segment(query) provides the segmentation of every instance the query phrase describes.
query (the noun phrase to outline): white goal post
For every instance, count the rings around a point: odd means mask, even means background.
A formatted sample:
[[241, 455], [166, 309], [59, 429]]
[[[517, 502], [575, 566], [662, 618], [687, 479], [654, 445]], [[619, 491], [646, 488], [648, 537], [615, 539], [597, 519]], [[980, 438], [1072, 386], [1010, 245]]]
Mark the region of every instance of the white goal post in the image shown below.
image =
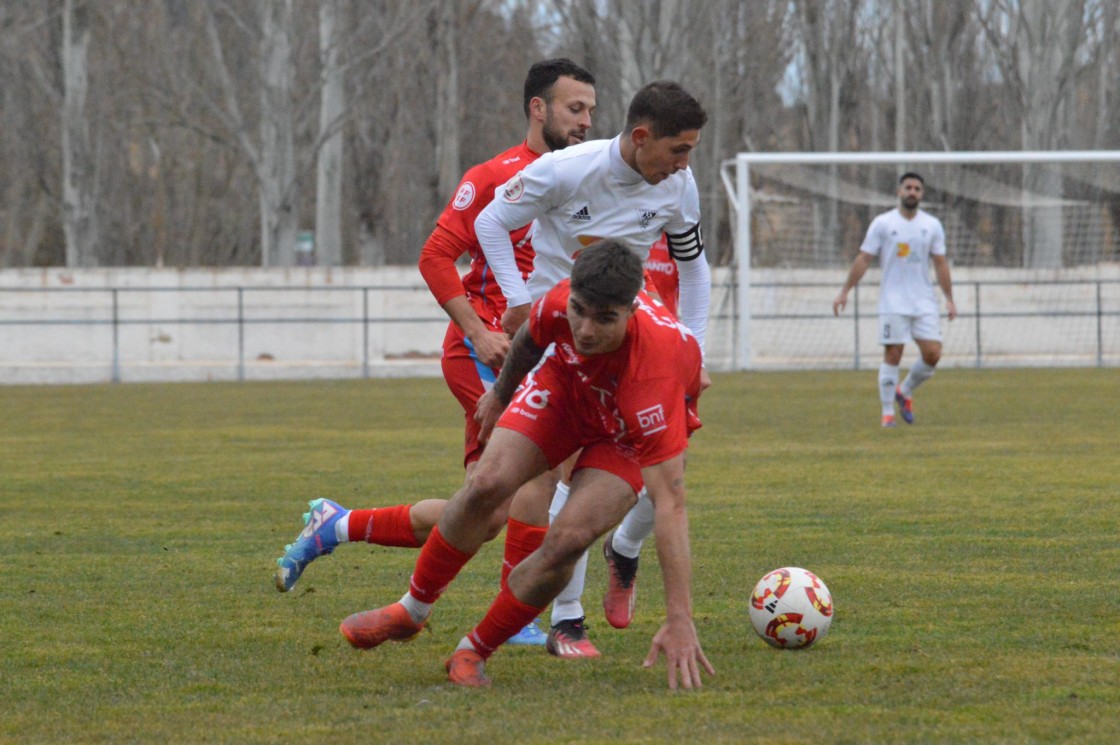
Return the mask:
[[[989, 285], [1038, 281], [1084, 283], [1104, 279], [1106, 284], [1061, 291], [1085, 297], [1084, 309], [1045, 297], [1036, 308], [989, 306], [986, 312], [1008, 320], [981, 328], [982, 309], [957, 296], [959, 313], [974, 320], [966, 322], [969, 350], [958, 353], [958, 364], [986, 364], [983, 347], [1000, 350], [1016, 311], [1025, 329], [1039, 326], [1035, 314], [1053, 308], [1055, 317], [1085, 316], [1084, 353], [1058, 349], [1049, 363], [1046, 350], [1010, 350], [993, 364], [1107, 364], [1120, 350], [1106, 348], [1120, 325], [1119, 274], [1106, 270], [1120, 267], [1120, 151], [977, 151], [973, 152], [741, 153], [721, 165], [721, 176], [731, 207], [735, 257], [730, 279], [733, 285], [729, 359], [731, 369], [826, 367], [858, 367], [875, 356], [874, 322], [878, 275], [871, 271], [861, 284], [863, 318], [870, 329], [861, 334], [857, 316], [853, 352], [850, 338], [841, 350], [792, 352], [788, 357], [761, 359], [753, 314], [758, 313], [760, 277], [766, 286], [774, 339], [783, 339], [776, 324], [804, 319], [801, 327], [808, 330], [814, 313], [823, 335], [840, 328], [831, 317], [831, 299], [838, 291], [872, 217], [897, 205], [897, 176], [906, 171], [921, 172], [927, 185], [923, 208], [940, 218], [945, 226], [954, 279], [976, 277]], [[813, 311], [790, 310], [773, 298], [795, 285]], [[1057, 337], [1072, 335], [1055, 328]]]

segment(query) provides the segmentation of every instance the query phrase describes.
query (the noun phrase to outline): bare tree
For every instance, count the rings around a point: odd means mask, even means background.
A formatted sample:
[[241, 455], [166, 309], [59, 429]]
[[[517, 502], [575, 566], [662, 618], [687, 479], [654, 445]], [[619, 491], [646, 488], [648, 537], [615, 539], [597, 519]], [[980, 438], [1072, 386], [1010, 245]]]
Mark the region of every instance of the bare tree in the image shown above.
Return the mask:
[[341, 18], [336, 0], [323, 0], [319, 9], [319, 27], [321, 76], [322, 80], [319, 128], [323, 141], [319, 149], [316, 167], [315, 247], [318, 264], [335, 266], [343, 264], [342, 237], [342, 166], [343, 146], [342, 131], [337, 125], [346, 112], [344, 77], [345, 71], [341, 61], [341, 50], [339, 42]]
[[438, 190], [439, 194], [450, 195], [457, 185], [462, 172], [460, 160], [460, 129], [461, 113], [459, 93], [458, 34], [457, 3], [442, 3], [434, 9], [431, 24], [432, 47], [438, 63], [436, 67], [435, 128], [435, 148]]
[[[860, 35], [858, 20], [865, 11], [865, 0], [794, 0], [795, 13], [792, 22], [799, 57], [800, 87], [803, 92], [807, 144], [807, 149], [834, 152], [850, 144], [844, 141], [844, 135], [852, 131], [851, 124], [855, 121], [854, 112], [860, 101], [857, 72], [866, 68], [867, 51], [865, 41]], [[823, 224], [817, 234], [834, 237], [834, 245], [815, 245], [814, 250], [822, 257], [839, 256], [844, 242], [840, 227], [839, 200], [829, 199], [827, 213], [812, 216]], [[838, 166], [829, 166], [828, 186], [836, 197]], [[903, 112], [896, 112], [896, 127], [905, 127]]]
[[1099, 0], [1093, 4], [1093, 21], [1091, 27], [1095, 42], [1093, 60], [1096, 68], [1095, 113], [1092, 146], [1101, 150], [1116, 146], [1120, 129], [1117, 123], [1117, 104], [1120, 99], [1120, 84], [1116, 72], [1120, 67], [1120, 4], [1107, 0]]
[[[1070, 95], [1078, 66], [1078, 57], [1085, 39], [1085, 0], [976, 0], [976, 11], [991, 45], [995, 60], [1005, 80], [1010, 98], [1004, 113], [1020, 122], [1020, 146], [1026, 150], [1048, 150], [1064, 147]], [[1058, 267], [1062, 265], [1061, 206], [1028, 205], [1024, 227], [1024, 265], [1031, 267]], [[1023, 168], [1024, 187], [1031, 193], [1057, 200], [1061, 198], [1063, 187], [1060, 173], [1052, 168], [1027, 165]]]
[[[413, 0], [165, 0], [137, 3], [121, 0], [0, 0], [0, 265], [290, 265], [297, 231], [314, 227], [320, 263], [411, 263], [464, 167], [492, 156], [522, 134], [521, 81], [531, 61], [568, 55], [597, 75], [598, 104], [592, 136], [611, 137], [620, 129], [631, 92], [657, 77], [677, 78], [704, 103], [711, 116], [693, 160], [713, 256], [728, 262], [729, 227], [717, 170], [737, 150], [973, 149], [1114, 147], [1118, 139], [1120, 5], [1114, 0], [641, 0]], [[1057, 266], [1063, 257], [1043, 207], [1037, 205], [1025, 227], [1030, 248], [1019, 260], [1031, 266]], [[1083, 187], [1055, 179], [1053, 168], [1015, 171], [1030, 194], [1058, 199]], [[818, 218], [843, 228], [850, 222], [843, 212]]]
[[59, 181], [62, 139], [59, 114], [62, 98], [63, 82], [59, 57], [62, 2], [4, 3], [0, 8], [0, 122], [0, 189], [0, 266], [28, 266], [40, 263], [65, 263], [65, 237], [63, 232]]
[[98, 264], [99, 226], [95, 198], [97, 177], [96, 164], [86, 107], [89, 84], [88, 71], [88, 57], [92, 12], [86, 0], [65, 0], [63, 15], [63, 41], [61, 50], [65, 80], [62, 112], [63, 158], [63, 210], [66, 239], [66, 265], [71, 267], [92, 266]]

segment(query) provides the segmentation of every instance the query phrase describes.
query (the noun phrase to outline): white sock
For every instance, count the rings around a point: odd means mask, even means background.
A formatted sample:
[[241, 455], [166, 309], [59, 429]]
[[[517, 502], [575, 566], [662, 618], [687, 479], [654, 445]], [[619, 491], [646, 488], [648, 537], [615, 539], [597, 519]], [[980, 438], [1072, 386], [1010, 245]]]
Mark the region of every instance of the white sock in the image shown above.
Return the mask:
[[883, 415], [894, 415], [894, 398], [899, 376], [899, 366], [895, 365], [890, 365], [885, 362], [881, 362], [879, 370], [879, 392]]
[[464, 650], [470, 650], [475, 652], [479, 652], [478, 651], [474, 644], [470, 640], [468, 636], [464, 636], [460, 641], [457, 646], [455, 651]]
[[[554, 600], [552, 606], [551, 622], [553, 626], [561, 620], [577, 619], [585, 616], [581, 602], [581, 597], [584, 589], [588, 555], [586, 550], [575, 566], [571, 579]], [[549, 511], [550, 523], [554, 520], [566, 503], [570, 492], [569, 486], [561, 482], [557, 487]]]
[[339, 543], [349, 542], [349, 529], [348, 525], [350, 513], [348, 510], [344, 515], [337, 520], [335, 524], [335, 528], [336, 538]]
[[932, 377], [935, 371], [935, 367], [927, 364], [924, 360], [920, 360], [911, 367], [907, 376], [901, 386], [901, 392], [905, 397], [910, 398], [915, 390], [926, 381]]
[[551, 618], [551, 625], [555, 625], [563, 620], [572, 620], [583, 618], [585, 614], [581, 602], [581, 597], [584, 589], [586, 572], [589, 552], [585, 551], [575, 565], [571, 579], [558, 596], [553, 600]]
[[557, 484], [549, 509], [549, 522], [551, 523], [559, 513], [567, 501], [570, 493], [570, 487], [562, 481]]
[[628, 558], [636, 558], [639, 554], [644, 541], [654, 530], [655, 516], [654, 506], [648, 496], [647, 490], [643, 487], [639, 493], [637, 502], [626, 515], [611, 539], [611, 547], [615, 553]]
[[418, 600], [409, 592], [402, 597], [400, 602], [409, 613], [413, 621], [418, 624], [424, 622], [430, 614], [433, 606], [431, 603], [426, 603]]

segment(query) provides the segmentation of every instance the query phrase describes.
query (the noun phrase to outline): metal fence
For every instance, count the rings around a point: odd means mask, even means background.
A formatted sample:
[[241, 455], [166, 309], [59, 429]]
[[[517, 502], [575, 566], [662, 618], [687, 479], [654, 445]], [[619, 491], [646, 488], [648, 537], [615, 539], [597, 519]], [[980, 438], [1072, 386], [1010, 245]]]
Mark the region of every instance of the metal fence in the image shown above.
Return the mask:
[[[253, 364], [267, 362], [288, 369], [294, 377], [306, 377], [295, 368], [328, 365], [328, 373], [371, 378], [375, 363], [436, 358], [447, 320], [422, 285], [397, 285], [289, 287], [118, 287], [96, 288], [0, 288], [0, 350], [0, 365], [36, 368], [108, 365], [108, 380], [121, 383], [124, 371], [143, 365], [202, 366], [230, 371], [237, 380], [244, 380]], [[48, 328], [54, 338], [78, 330], [78, 337], [60, 345], [41, 335]], [[175, 338], [182, 339], [170, 354], [158, 354], [158, 342]], [[406, 302], [419, 297], [423, 302]]]
[[[958, 315], [952, 324], [943, 316], [943, 364], [948, 366], [995, 367], [1034, 366], [1120, 366], [1120, 280], [1099, 280], [969, 280], [953, 282]], [[866, 280], [851, 293], [846, 311], [835, 317], [830, 308], [839, 288], [838, 282], [754, 282], [748, 290], [750, 313], [740, 314], [733, 303], [713, 314], [713, 325], [728, 329], [730, 360], [749, 360], [744, 369], [867, 369], [878, 365], [881, 358], [877, 324], [878, 285]], [[729, 284], [720, 289], [724, 299], [743, 297]]]
[[[366, 377], [438, 374], [440, 346], [448, 320], [422, 284], [386, 284], [357, 286], [311, 286], [0, 288], [0, 383]], [[958, 319], [944, 324], [943, 365], [979, 367], [1038, 366], [1120, 366], [1120, 280], [981, 280], [955, 281]], [[730, 369], [744, 357], [736, 344], [749, 339], [749, 369], [869, 369], [881, 359], [876, 321], [877, 285], [867, 279], [851, 294], [847, 311], [837, 318], [830, 312], [838, 282], [758, 282], [749, 288], [750, 313], [738, 314], [733, 273], [722, 272], [713, 284], [713, 310], [708, 334], [707, 357], [712, 370]]]

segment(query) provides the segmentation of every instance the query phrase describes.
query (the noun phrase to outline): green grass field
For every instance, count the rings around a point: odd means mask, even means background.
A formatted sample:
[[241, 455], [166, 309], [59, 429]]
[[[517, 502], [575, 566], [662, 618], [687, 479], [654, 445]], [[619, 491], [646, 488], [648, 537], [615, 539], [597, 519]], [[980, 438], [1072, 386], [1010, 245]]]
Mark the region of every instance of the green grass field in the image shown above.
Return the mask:
[[[699, 692], [669, 694], [663, 664], [651, 671], [639, 667], [662, 615], [656, 559], [645, 551], [636, 624], [618, 632], [601, 620], [602, 562], [593, 554], [585, 602], [600, 661], [560, 661], [537, 649], [503, 649], [489, 663], [495, 686], [483, 691], [454, 689], [444, 679], [442, 663], [460, 636], [479, 619], [496, 591], [500, 541], [485, 548], [439, 603], [429, 631], [413, 642], [361, 653], [348, 648], [336, 626], [348, 613], [394, 601], [404, 592], [415, 552], [349, 544], [311, 566], [293, 593], [280, 595], [271, 584], [274, 559], [298, 531], [307, 499], [326, 495], [348, 506], [375, 506], [449, 495], [460, 482], [461, 414], [440, 380], [0, 388], [0, 560], [0, 742], [300, 742], [457, 743], [1118, 742], [1120, 729], [1120, 380], [1116, 370], [944, 370], [918, 394], [916, 426], [879, 430], [874, 372], [718, 374], [701, 407], [706, 427], [693, 438], [689, 469], [696, 623], [716, 672]], [[802, 653], [773, 650], [755, 636], [747, 616], [748, 593], [764, 571], [784, 565], [808, 566], [829, 584], [837, 609], [831, 632], [821, 644]]]

